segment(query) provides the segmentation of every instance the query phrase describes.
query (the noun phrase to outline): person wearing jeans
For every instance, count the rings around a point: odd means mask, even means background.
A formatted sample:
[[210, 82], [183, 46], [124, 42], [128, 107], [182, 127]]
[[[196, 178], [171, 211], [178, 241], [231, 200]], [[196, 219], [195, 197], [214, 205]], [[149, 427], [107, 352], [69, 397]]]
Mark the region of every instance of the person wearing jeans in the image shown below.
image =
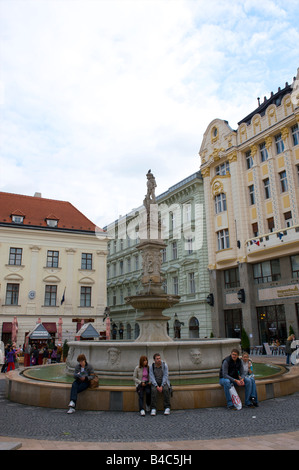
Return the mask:
[[245, 406], [253, 406], [249, 399], [249, 382], [244, 380], [245, 376], [243, 365], [241, 360], [239, 357], [239, 352], [237, 349], [233, 349], [230, 356], [226, 357], [222, 362], [219, 374], [219, 382], [221, 386], [223, 386], [227, 403], [227, 408], [230, 410], [236, 409], [233, 404], [229, 390], [233, 385], [242, 387], [245, 386]]
[[154, 416], [156, 415], [157, 401], [158, 393], [163, 393], [164, 403], [164, 414], [169, 416], [170, 412], [170, 383], [168, 377], [168, 367], [166, 363], [162, 362], [160, 354], [158, 353], [153, 355], [154, 361], [150, 368], [151, 395], [151, 415]]
[[67, 413], [70, 414], [75, 412], [75, 410], [77, 399], [77, 395], [82, 392], [88, 388], [90, 384], [90, 380], [94, 377], [94, 371], [91, 365], [88, 364], [86, 358], [84, 354], [79, 354], [77, 359], [78, 363], [75, 368], [74, 375], [75, 380], [72, 385], [70, 397], [69, 409]]

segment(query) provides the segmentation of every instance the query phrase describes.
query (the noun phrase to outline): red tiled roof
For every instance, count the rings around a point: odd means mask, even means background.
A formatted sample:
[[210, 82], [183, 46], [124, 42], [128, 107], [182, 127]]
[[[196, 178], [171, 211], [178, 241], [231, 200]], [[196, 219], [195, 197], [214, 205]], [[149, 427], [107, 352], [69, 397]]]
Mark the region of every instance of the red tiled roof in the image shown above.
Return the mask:
[[86, 217], [69, 202], [16, 194], [3, 192], [0, 192], [0, 223], [6, 223], [16, 225], [12, 221], [12, 215], [20, 215], [24, 216], [23, 226], [30, 226], [47, 227], [47, 218], [52, 219], [54, 214], [58, 221], [58, 229], [65, 229], [89, 231], [94, 232], [97, 226]]

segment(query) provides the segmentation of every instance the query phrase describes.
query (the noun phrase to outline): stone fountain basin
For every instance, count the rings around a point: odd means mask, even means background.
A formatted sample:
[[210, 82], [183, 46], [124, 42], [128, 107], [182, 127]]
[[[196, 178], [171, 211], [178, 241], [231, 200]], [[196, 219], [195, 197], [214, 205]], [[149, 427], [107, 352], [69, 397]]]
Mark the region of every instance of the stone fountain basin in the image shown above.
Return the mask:
[[204, 374], [214, 374], [219, 371], [219, 368], [224, 357], [228, 356], [233, 348], [239, 348], [240, 339], [209, 339], [162, 341], [156, 342], [139, 342], [137, 337], [137, 341], [78, 341], [68, 342], [69, 350], [66, 365], [67, 374], [73, 374], [77, 361], [78, 354], [85, 354], [87, 361], [91, 363], [99, 377], [105, 378], [116, 377], [131, 380], [134, 369], [139, 362], [139, 358], [143, 355], [148, 357], [150, 365], [153, 361], [153, 355], [158, 352], [161, 356], [162, 360], [168, 364], [170, 378], [200, 378]]

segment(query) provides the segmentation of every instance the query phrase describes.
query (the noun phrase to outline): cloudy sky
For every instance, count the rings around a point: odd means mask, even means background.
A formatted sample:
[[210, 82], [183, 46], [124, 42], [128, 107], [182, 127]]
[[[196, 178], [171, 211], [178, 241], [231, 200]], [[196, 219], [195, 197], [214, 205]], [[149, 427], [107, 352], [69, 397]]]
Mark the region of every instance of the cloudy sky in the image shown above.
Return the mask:
[[97, 225], [103, 226], [141, 205], [146, 191], [146, 172], [151, 168], [157, 180], [159, 194], [199, 169], [200, 161], [198, 154], [203, 134], [210, 121], [216, 118], [226, 119], [234, 130], [239, 121], [257, 107], [257, 97], [263, 98], [292, 80], [299, 66], [299, 0], [32, 0], [0, 0], [0, 190], [30, 195], [40, 191], [43, 197], [70, 201]]

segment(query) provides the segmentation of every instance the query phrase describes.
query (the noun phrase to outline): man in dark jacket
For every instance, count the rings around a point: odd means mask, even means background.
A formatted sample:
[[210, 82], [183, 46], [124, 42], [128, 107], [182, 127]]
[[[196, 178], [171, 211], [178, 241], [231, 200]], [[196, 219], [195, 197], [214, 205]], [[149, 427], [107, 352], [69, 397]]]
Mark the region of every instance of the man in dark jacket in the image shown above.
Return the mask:
[[[228, 409], [235, 409], [232, 402], [231, 396], [229, 390], [232, 385], [241, 387], [245, 386], [245, 406], [250, 406], [251, 405], [246, 403], [248, 383], [245, 380], [245, 375], [242, 362], [239, 356], [239, 351], [236, 349], [232, 349], [230, 356], [226, 357], [222, 362], [219, 374], [219, 381], [220, 385], [224, 387], [224, 390]], [[249, 396], [248, 399], [249, 402]]]

